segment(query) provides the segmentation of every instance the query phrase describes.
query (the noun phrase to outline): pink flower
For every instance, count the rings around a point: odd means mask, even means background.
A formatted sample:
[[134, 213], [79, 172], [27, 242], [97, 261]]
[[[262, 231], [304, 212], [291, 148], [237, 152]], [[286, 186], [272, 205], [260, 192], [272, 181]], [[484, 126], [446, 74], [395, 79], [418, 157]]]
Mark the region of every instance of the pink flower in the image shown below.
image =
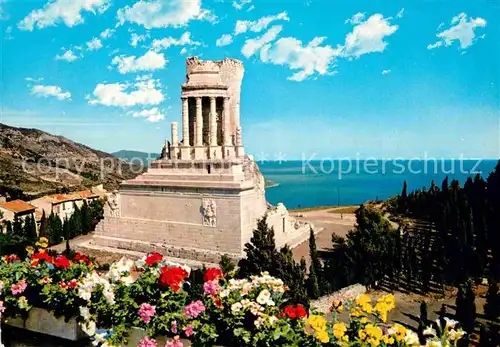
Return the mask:
[[0, 316], [1, 318], [2, 314], [5, 310], [6, 309], [4, 305], [3, 306], [3, 301], [0, 300]]
[[182, 342], [179, 337], [180, 336], [175, 336], [172, 341], [167, 341], [166, 346], [164, 347], [182, 347], [184, 346]]
[[4, 286], [4, 282], [0, 280], [0, 294], [3, 290]]
[[187, 337], [193, 336], [194, 332], [193, 328], [191, 324], [190, 324], [184, 328], [184, 332]]
[[13, 284], [11, 287], [12, 294], [15, 295], [20, 294], [24, 292], [27, 286], [27, 284], [25, 280], [22, 280], [17, 283], [18, 284]]
[[199, 316], [199, 314], [205, 311], [205, 307], [202, 301], [201, 300], [197, 300], [187, 305], [184, 310], [184, 314], [189, 317], [191, 318], [195, 318]]
[[140, 317], [145, 323], [149, 323], [150, 322], [152, 317], [156, 314], [155, 307], [147, 303], [143, 303], [140, 307], [138, 313]]
[[203, 286], [204, 292], [204, 293], [209, 295], [213, 295], [218, 293], [220, 289], [220, 287], [217, 281], [207, 281], [209, 282], [205, 282]]
[[145, 337], [139, 342], [138, 347], [157, 347], [158, 345], [156, 340], [154, 339], [150, 339], [149, 337]]
[[177, 322], [175, 321], [173, 321], [171, 325], [171, 332], [175, 334], [176, 332], [177, 334]]

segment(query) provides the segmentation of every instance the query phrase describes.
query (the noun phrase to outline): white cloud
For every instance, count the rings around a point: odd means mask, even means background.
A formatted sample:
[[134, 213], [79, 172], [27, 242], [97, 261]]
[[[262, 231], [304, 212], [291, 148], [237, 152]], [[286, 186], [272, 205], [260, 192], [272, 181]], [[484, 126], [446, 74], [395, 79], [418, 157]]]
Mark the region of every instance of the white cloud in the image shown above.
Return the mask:
[[83, 23], [84, 19], [81, 12], [91, 12], [94, 14], [99, 14], [104, 12], [110, 7], [110, 0], [74, 0], [70, 1], [64, 0], [50, 0], [43, 8], [34, 10], [20, 22], [18, 24], [19, 29], [31, 31], [36, 28], [40, 29], [51, 26], [55, 26], [60, 22], [62, 22], [69, 27], [72, 27]]
[[127, 114], [131, 114], [134, 118], [143, 117], [148, 121], [153, 123], [158, 122], [161, 120], [165, 119], [165, 114], [156, 107], [151, 109], [147, 110], [146, 109], [141, 111], [132, 111]]
[[288, 21], [290, 20], [288, 16], [286, 11], [275, 15], [266, 16], [254, 21], [244, 21], [238, 20], [236, 23], [234, 33], [235, 36], [244, 33], [248, 31], [256, 32], [260, 32], [266, 29], [272, 22], [280, 20]]
[[[90, 105], [99, 105], [119, 107], [129, 107], [139, 105], [157, 105], [162, 102], [165, 98], [160, 88], [161, 86], [157, 80], [150, 79], [135, 82], [133, 85], [129, 84], [119, 83], [107, 84], [101, 83], [97, 85], [93, 92], [93, 97], [87, 96], [88, 101]], [[129, 91], [132, 87], [133, 91]]]
[[198, 46], [202, 43], [195, 41], [194, 42], [191, 38], [191, 33], [189, 32], [184, 32], [179, 39], [176, 39], [172, 37], [168, 37], [161, 39], [155, 39], [152, 44], [153, 49], [157, 50], [166, 49], [170, 47], [171, 46], [183, 46], [187, 45]]
[[153, 51], [149, 51], [144, 55], [140, 57], [132, 56], [118, 56], [114, 57], [112, 61], [112, 65], [118, 65], [118, 71], [123, 74], [130, 72], [147, 71], [151, 71], [161, 69], [166, 65], [167, 61], [165, 58], [163, 53], [157, 53]]
[[92, 40], [87, 42], [86, 44], [88, 48], [88, 50], [92, 51], [94, 50], [98, 50], [103, 47], [102, 42], [101, 40], [97, 38], [93, 38]]
[[376, 52], [383, 52], [388, 44], [384, 40], [386, 36], [389, 36], [393, 34], [398, 30], [398, 26], [389, 24], [390, 18], [385, 18], [380, 14], [374, 14], [365, 21], [358, 24], [353, 28], [353, 31], [346, 36], [343, 53], [344, 57], [358, 57], [364, 54]]
[[443, 41], [437, 41], [437, 42], [433, 44], [429, 44], [427, 47], [428, 50], [429, 48], [429, 50], [441, 47], [443, 45]]
[[354, 24], [358, 24], [362, 22], [365, 18], [365, 13], [363, 13], [359, 12], [355, 14], [350, 18], [346, 19], [344, 23], [347, 24], [349, 23]]
[[275, 40], [278, 35], [282, 30], [282, 26], [278, 25], [274, 25], [266, 33], [259, 37], [255, 39], [250, 39], [246, 40], [240, 52], [247, 58], [253, 55], [261, 49], [265, 45]]
[[391, 73], [391, 69], [386, 69], [381, 71], [383, 72], [380, 74], [385, 75]]
[[183, 55], [187, 54], [187, 48], [185, 47], [183, 47], [180, 52], [181, 55]]
[[232, 43], [233, 39], [233, 38], [231, 34], [223, 34], [221, 37], [216, 40], [216, 46], [220, 47], [228, 45]]
[[337, 72], [331, 70], [334, 65], [335, 58], [341, 54], [341, 48], [333, 48], [329, 45], [321, 46], [326, 37], [316, 37], [304, 46], [301, 41], [292, 37], [280, 38], [275, 44], [268, 44], [263, 47], [261, 51], [261, 61], [268, 63], [272, 63], [276, 65], [286, 65], [293, 70], [300, 70], [287, 79], [297, 81], [302, 81], [316, 73], [320, 75], [333, 74]]
[[64, 60], [68, 62], [72, 62], [78, 59], [78, 55], [77, 57], [72, 50], [68, 50], [63, 53], [65, 54], [60, 55], [56, 55], [55, 59], [58, 60]]
[[25, 80], [29, 82], [38, 82], [36, 83], [43, 81], [43, 78], [38, 78], [26, 77]]
[[60, 100], [70, 99], [71, 97], [71, 93], [69, 92], [63, 92], [61, 88], [59, 86], [47, 85], [34, 85], [31, 89], [31, 94], [36, 96], [39, 97], [55, 97]]
[[238, 1], [234, 0], [232, 3], [232, 5], [235, 9], [240, 10], [241, 10], [248, 5], [247, 11], [249, 11], [253, 9], [254, 7], [252, 4], [252, 0], [240, 0]]
[[[476, 36], [475, 32], [476, 28], [480, 27], [484, 28], [487, 24], [486, 20], [480, 17], [474, 18], [468, 17], [466, 13], [462, 13], [452, 18], [451, 27], [437, 34], [438, 40], [436, 43], [427, 45], [428, 50], [444, 46], [451, 46], [454, 41], [458, 41], [460, 45], [460, 49], [464, 49], [474, 44], [476, 40]], [[439, 30], [442, 26], [440, 24]]]
[[405, 8], [401, 8], [401, 10], [397, 13], [396, 18], [402, 18], [404, 15]]
[[117, 14], [119, 22], [123, 25], [126, 21], [140, 25], [148, 29], [154, 28], [179, 27], [187, 25], [190, 20], [204, 20], [215, 21], [214, 16], [207, 10], [201, 8], [201, 0], [172, 0], [168, 1], [152, 0], [148, 1], [142, 0], [138, 0], [134, 5], [125, 7], [119, 10]]
[[138, 43], [146, 40], [149, 36], [148, 34], [141, 35], [134, 33], [132, 33], [131, 38], [130, 45], [134, 47], [137, 47]]
[[100, 37], [102, 39], [107, 39], [111, 37], [115, 32], [115, 29], [113, 29], [109, 28], [101, 32]]

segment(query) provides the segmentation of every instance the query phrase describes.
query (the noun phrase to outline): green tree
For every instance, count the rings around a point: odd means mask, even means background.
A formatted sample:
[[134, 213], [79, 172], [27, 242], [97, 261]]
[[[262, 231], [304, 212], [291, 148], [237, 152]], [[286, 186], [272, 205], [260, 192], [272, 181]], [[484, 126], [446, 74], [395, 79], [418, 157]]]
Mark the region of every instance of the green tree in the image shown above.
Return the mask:
[[320, 290], [318, 282], [318, 278], [316, 274], [316, 270], [313, 264], [311, 264], [309, 268], [309, 275], [307, 281], [308, 293], [310, 298], [315, 299], [319, 298], [320, 296]]
[[494, 321], [500, 317], [500, 290], [497, 282], [490, 282], [489, 285], [488, 290], [486, 294], [486, 301], [484, 305], [484, 314], [489, 320]]
[[221, 269], [221, 271], [225, 274], [232, 272], [235, 268], [235, 266], [233, 262], [226, 253], [225, 255], [222, 255], [220, 260], [219, 265]]
[[33, 216], [34, 215], [30, 215], [26, 217], [25, 216], [24, 222], [24, 226], [23, 226], [25, 238], [26, 238], [26, 243], [29, 244], [33, 244], [37, 241], [38, 237], [37, 231], [36, 222]]
[[80, 211], [82, 231], [83, 234], [86, 234], [92, 231], [93, 226], [92, 225], [92, 219], [91, 210], [89, 207], [88, 203], [85, 201], [82, 206], [81, 210]]

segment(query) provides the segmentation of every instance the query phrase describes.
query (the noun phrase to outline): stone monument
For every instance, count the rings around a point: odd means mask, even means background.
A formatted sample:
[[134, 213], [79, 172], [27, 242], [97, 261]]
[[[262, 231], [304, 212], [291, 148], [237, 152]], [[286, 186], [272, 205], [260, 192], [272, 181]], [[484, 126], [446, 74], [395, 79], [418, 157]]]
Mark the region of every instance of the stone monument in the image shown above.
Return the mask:
[[217, 262], [222, 254], [226, 254], [235, 259], [244, 257], [244, 246], [250, 239], [258, 220], [267, 214], [268, 224], [274, 228], [277, 248], [287, 244], [292, 247], [306, 240], [309, 235], [309, 225], [296, 223], [281, 203], [275, 207], [268, 204], [265, 198], [265, 183], [256, 163], [244, 151], [240, 118], [240, 89], [245, 69], [241, 61], [226, 58], [220, 61], [204, 61], [193, 57], [187, 59], [187, 70], [186, 81], [182, 86], [182, 139], [179, 138], [177, 121], [171, 124], [171, 143], [165, 145], [163, 154], [158, 160], [152, 161], [147, 172], [131, 180], [123, 182], [118, 192], [111, 195], [105, 210], [105, 217], [97, 227], [92, 243], [96, 245], [145, 252], [157, 251], [171, 257], [189, 259], [205, 262]]

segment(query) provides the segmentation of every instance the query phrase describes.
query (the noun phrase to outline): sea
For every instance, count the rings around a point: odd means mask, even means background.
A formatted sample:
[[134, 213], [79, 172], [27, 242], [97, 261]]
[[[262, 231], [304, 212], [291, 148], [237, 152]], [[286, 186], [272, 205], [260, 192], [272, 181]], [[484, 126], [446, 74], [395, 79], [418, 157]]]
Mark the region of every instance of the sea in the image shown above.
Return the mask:
[[266, 187], [266, 197], [271, 204], [284, 203], [287, 208], [292, 209], [322, 206], [333, 206], [356, 205], [371, 200], [383, 200], [401, 193], [404, 181], [407, 181], [408, 191], [430, 186], [432, 180], [440, 187], [444, 178], [448, 176], [449, 180], [457, 179], [463, 185], [468, 177], [480, 174], [485, 178], [494, 170], [499, 160], [485, 159], [411, 160], [328, 160], [320, 161], [305, 161], [258, 162], [259, 167], [266, 180], [276, 185]]

